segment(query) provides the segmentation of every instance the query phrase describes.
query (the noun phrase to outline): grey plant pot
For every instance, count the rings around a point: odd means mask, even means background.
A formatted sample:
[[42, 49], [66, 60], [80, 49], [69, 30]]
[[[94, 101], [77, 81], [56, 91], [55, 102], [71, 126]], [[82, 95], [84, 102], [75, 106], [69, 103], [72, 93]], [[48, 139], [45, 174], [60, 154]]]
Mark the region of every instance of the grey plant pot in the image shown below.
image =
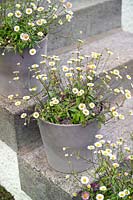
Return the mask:
[[[91, 155], [90, 149], [89, 151], [86, 146], [94, 144], [95, 140], [95, 136], [99, 130], [97, 121], [92, 122], [88, 125], [86, 127], [82, 127], [80, 124], [76, 125], [59, 125], [43, 121], [44, 120], [40, 120], [38, 121], [41, 135], [45, 149], [47, 156], [48, 161], [51, 167], [58, 171], [65, 173], [70, 173], [73, 171], [80, 172], [85, 170], [89, 168], [90, 166], [87, 161], [81, 158], [79, 159], [77, 155], [79, 151], [81, 156], [90, 159]], [[66, 151], [63, 151], [63, 147], [68, 147]], [[72, 156], [66, 157], [65, 156], [67, 153]]]
[[[4, 55], [2, 55], [3, 51], [3, 49], [0, 49], [0, 82], [1, 80], [0, 89], [0, 95], [6, 96], [13, 93], [19, 93], [21, 96], [29, 93], [29, 88], [34, 87], [32, 86], [37, 86], [37, 91], [39, 92], [41, 89], [41, 85], [39, 81], [38, 81], [34, 78], [32, 78], [32, 73], [29, 73], [29, 72], [28, 68], [33, 64], [39, 64], [42, 59], [41, 54], [47, 54], [47, 43], [48, 37], [46, 36], [35, 48], [37, 51], [35, 55], [33, 56], [32, 57], [29, 53], [29, 49], [25, 49], [23, 55], [18, 54], [20, 53], [15, 53], [12, 48], [9, 49], [5, 51]], [[13, 79], [14, 75], [13, 73], [14, 71], [18, 71], [20, 72], [19, 74], [20, 78], [18, 81], [14, 81]], [[18, 67], [17, 63], [21, 63], [20, 64]]]

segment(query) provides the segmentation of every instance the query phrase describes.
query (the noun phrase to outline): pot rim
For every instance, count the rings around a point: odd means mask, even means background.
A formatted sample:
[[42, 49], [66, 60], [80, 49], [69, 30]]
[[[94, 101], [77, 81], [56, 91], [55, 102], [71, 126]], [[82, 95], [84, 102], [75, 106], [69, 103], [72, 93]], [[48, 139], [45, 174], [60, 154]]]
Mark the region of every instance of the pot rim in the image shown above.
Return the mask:
[[[36, 45], [37, 45], [46, 40], [48, 40], [48, 33], [44, 38], [39, 41], [38, 41]], [[3, 50], [14, 49], [12, 46], [10, 46], [3, 48], [4, 47], [0, 47], [0, 50], [5, 49]]]
[[[50, 122], [46, 121], [43, 119], [39, 118], [38, 120], [39, 120], [47, 124], [55, 126], [64, 127], [75, 127], [73, 126], [79, 127], [83, 127], [82, 124], [57, 124]], [[90, 124], [97, 121], [96, 119], [93, 121], [88, 123], [87, 126], [84, 127], [86, 127]]]

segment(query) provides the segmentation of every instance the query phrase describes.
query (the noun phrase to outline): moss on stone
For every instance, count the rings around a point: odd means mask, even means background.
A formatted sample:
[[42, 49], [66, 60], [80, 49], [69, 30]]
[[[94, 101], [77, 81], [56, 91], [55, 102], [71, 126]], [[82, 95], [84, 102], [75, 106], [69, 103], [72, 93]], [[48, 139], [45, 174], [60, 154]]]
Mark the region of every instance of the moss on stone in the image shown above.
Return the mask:
[[15, 200], [13, 196], [8, 192], [7, 192], [5, 188], [0, 185], [0, 200]]

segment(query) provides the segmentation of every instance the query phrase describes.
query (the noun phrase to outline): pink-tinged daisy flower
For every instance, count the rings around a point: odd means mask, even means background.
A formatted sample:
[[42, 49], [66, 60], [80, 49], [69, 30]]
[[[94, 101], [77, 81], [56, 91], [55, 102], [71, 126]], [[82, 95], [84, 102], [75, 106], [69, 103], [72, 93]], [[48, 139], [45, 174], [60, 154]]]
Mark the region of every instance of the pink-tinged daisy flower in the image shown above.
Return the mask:
[[91, 195], [87, 192], [83, 192], [81, 196], [83, 200], [88, 200], [90, 196]]

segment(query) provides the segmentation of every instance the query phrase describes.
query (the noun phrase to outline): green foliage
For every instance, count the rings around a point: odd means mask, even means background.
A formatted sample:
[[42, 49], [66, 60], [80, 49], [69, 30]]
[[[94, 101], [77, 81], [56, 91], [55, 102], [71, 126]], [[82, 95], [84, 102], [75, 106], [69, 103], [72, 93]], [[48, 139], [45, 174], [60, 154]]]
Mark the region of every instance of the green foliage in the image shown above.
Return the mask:
[[[89, 173], [89, 169], [86, 173], [86, 177], [85, 175], [83, 179], [81, 176], [81, 183], [79, 184], [82, 184], [81, 191], [83, 191], [76, 195], [82, 200], [84, 200], [83, 195], [85, 191], [89, 197], [87, 200], [92, 200], [96, 199], [98, 200], [102, 199], [116, 200], [125, 199], [123, 200], [133, 199], [133, 177], [132, 179], [133, 173], [133, 154], [132, 149], [129, 148], [126, 143], [125, 139], [121, 137], [113, 143], [113, 142], [103, 139], [103, 135], [96, 135], [96, 138], [99, 138], [97, 142], [95, 143], [94, 144], [93, 149], [92, 151], [92, 146], [88, 146], [89, 151], [91, 151], [91, 161], [88, 160], [88, 164], [93, 163], [93, 168], [92, 173]], [[88, 178], [93, 177], [93, 181], [91, 182], [90, 183]], [[102, 196], [98, 198], [99, 193]], [[76, 180], [78, 180], [78, 177], [76, 177]], [[76, 200], [76, 198], [72, 198], [74, 199]], [[85, 183], [86, 180], [86, 185]]]
[[[63, 3], [62, 4], [59, 0], [56, 4], [54, 0], [49, 2], [41, 0], [39, 1], [32, 0], [28, 1], [24, 0], [20, 1], [21, 0], [13, 1], [7, 0], [0, 4], [0, 48], [4, 49], [8, 49], [8, 47], [13, 47], [14, 51], [19, 51], [19, 53], [23, 53], [24, 48], [31, 48], [35, 46], [49, 33], [50, 27], [55, 21], [56, 26], [61, 24], [61, 25], [72, 18], [72, 12], [67, 8], [67, 4]], [[62, 14], [65, 14], [66, 18], [63, 18]]]
[[[40, 114], [36, 115], [43, 119], [52, 123], [61, 124], [81, 124], [84, 126], [93, 121], [97, 120], [99, 124], [99, 127], [108, 120], [113, 117], [115, 118], [124, 119], [124, 115], [122, 113], [118, 113], [117, 109], [121, 106], [121, 103], [116, 103], [116, 105], [112, 107], [110, 101], [110, 96], [114, 96], [116, 99], [119, 95], [123, 95], [123, 102], [125, 101], [127, 93], [129, 97], [131, 96], [130, 91], [119, 86], [119, 88], [114, 88], [114, 81], [118, 80], [118, 84], [122, 77], [120, 74], [119, 70], [115, 70], [108, 72], [106, 71], [102, 74], [98, 75], [96, 70], [106, 64], [107, 66], [107, 62], [106, 55], [109, 59], [110, 55], [110, 51], [106, 50], [105, 54], [94, 53], [90, 56], [80, 54], [80, 45], [79, 48], [75, 53], [72, 53], [72, 57], [66, 61], [66, 65], [61, 65], [60, 57], [53, 55], [55, 56], [50, 56], [42, 55], [42, 60], [40, 63], [40, 69], [42, 69], [43, 73], [40, 73], [38, 66], [31, 66], [30, 70], [33, 78], [34, 76], [42, 85], [41, 99], [39, 95], [36, 100], [37, 104], [36, 111]], [[47, 97], [44, 102], [42, 96]], [[34, 97], [34, 91], [33, 94]]]
[[8, 192], [6, 191], [4, 187], [0, 186], [0, 200], [15, 200], [13, 196]]
[[[31, 93], [31, 97], [35, 100], [36, 105], [35, 110], [35, 115], [33, 112], [29, 117], [28, 113], [22, 113], [21, 117], [25, 119], [25, 125], [29, 121], [31, 117], [36, 119], [39, 117], [44, 120], [52, 123], [61, 124], [82, 124], [82, 126], [86, 126], [88, 124], [93, 121], [97, 121], [100, 128], [102, 124], [106, 123], [113, 118], [121, 120], [125, 119], [123, 112], [118, 110], [123, 104], [125, 100], [131, 98], [131, 94], [130, 90], [132, 87], [132, 83], [131, 76], [126, 72], [126, 68], [124, 66], [125, 73], [123, 77], [121, 73], [118, 69], [114, 69], [110, 71], [104, 70], [104, 65], [108, 69], [109, 58], [113, 53], [107, 49], [104, 50], [102, 54], [94, 52], [91, 53], [91, 55], [85, 55], [81, 54], [81, 45], [82, 43], [80, 39], [78, 42], [78, 49], [72, 52], [72, 57], [64, 62], [63, 66], [60, 57], [55, 55], [51, 56], [43, 55], [40, 64], [33, 64], [29, 69], [30, 77], [39, 81], [42, 85], [42, 90], [37, 95], [37, 87], [30, 88]], [[129, 89], [123, 87], [128, 84], [123, 84], [124, 81], [128, 81]], [[100, 68], [102, 69], [102, 73], [98, 74]], [[117, 101], [118, 97], [121, 97], [119, 102]], [[128, 115], [132, 115], [132, 111], [130, 111]], [[8, 97], [12, 99], [12, 94]], [[115, 100], [113, 104], [112, 98]]]

